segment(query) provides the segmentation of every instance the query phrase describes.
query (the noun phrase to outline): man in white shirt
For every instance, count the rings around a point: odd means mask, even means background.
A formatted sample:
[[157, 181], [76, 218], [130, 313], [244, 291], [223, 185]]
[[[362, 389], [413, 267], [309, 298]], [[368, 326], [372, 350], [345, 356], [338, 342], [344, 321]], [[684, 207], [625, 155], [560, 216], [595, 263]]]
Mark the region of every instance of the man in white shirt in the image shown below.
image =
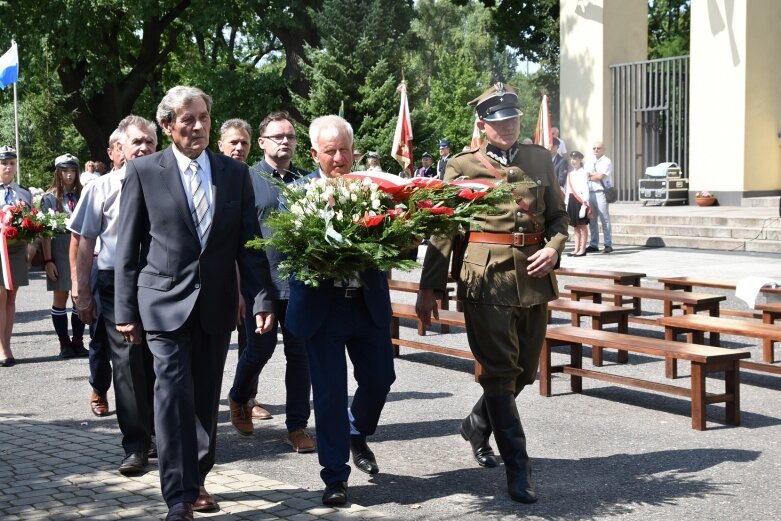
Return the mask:
[[602, 225], [604, 248], [603, 253], [607, 254], [613, 252], [611, 226], [609, 212], [609, 205], [606, 199], [604, 190], [606, 186], [613, 186], [613, 168], [611, 159], [605, 155], [605, 147], [603, 142], [599, 141], [593, 145], [594, 160], [587, 165], [586, 170], [589, 174], [589, 198], [590, 208], [595, 212], [589, 224], [590, 230], [590, 242], [585, 252], [599, 252], [599, 220]]

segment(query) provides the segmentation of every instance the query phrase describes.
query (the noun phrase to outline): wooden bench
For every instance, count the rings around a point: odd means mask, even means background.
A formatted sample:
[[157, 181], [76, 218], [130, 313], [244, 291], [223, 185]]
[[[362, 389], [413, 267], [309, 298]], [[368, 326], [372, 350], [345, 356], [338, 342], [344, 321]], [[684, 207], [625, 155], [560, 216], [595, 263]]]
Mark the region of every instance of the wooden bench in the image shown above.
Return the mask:
[[[587, 377], [618, 384], [652, 390], [689, 398], [691, 402], [692, 429], [706, 430], [706, 404], [725, 403], [727, 424], [740, 425], [740, 410], [739, 387], [740, 381], [739, 360], [751, 357], [749, 352], [665, 340], [569, 326], [548, 328], [540, 357], [540, 395], [551, 396], [552, 373], [570, 374], [571, 392], [582, 393], [582, 378]], [[687, 360], [691, 362], [691, 387], [687, 388], [620, 375], [606, 373], [582, 368], [582, 346], [584, 344], [662, 357]], [[706, 375], [724, 371], [725, 391], [722, 395], [706, 393]], [[558, 366], [551, 365], [551, 348], [565, 345], [571, 346], [569, 364]]]
[[[480, 364], [474, 359], [474, 355], [468, 350], [463, 350], [400, 338], [400, 319], [418, 320], [414, 305], [396, 303], [392, 303], [391, 341], [394, 347], [394, 356], [398, 357], [400, 346], [438, 353], [471, 360], [475, 360], [474, 373], [476, 382], [481, 371]], [[432, 316], [432, 323], [443, 324], [451, 326], [465, 327], [464, 313], [457, 311], [439, 310], [439, 318]]]
[[[417, 293], [419, 290], [419, 283], [410, 281], [405, 281], [390, 279], [388, 279], [389, 289], [402, 292], [406, 292]], [[449, 310], [450, 293], [455, 289], [451, 287], [447, 287], [446, 293], [438, 300], [440, 309], [445, 310]], [[418, 320], [418, 334], [421, 336], [425, 336], [426, 332], [426, 327]], [[440, 324], [440, 333], [449, 333], [449, 326], [446, 324]]]
[[[704, 287], [735, 291], [737, 283], [733, 281], [728, 281], [716, 279], [698, 278], [685, 276], [683, 277], [663, 277], [658, 279], [659, 283], [663, 284], [665, 289], [681, 289], [685, 291], [692, 291], [692, 287]], [[720, 314], [725, 315], [758, 318], [757, 314], [749, 311], [745, 311], [722, 309]], [[766, 294], [781, 295], [781, 287], [763, 287], [760, 291]]]
[[[608, 294], [659, 300], [663, 300], [663, 316], [671, 316], [674, 304], [678, 304], [685, 314], [697, 313], [704, 311], [713, 316], [719, 316], [719, 305], [721, 301], [726, 300], [726, 296], [702, 293], [686, 292], [679, 290], [670, 290], [619, 285], [615, 284], [600, 284], [584, 285], [570, 284], [565, 287], [571, 291], [573, 300], [579, 300], [584, 297], [591, 297], [593, 302], [601, 303], [603, 294]], [[655, 324], [655, 320], [651, 320], [639, 317], [633, 317], [629, 320], [640, 323]]]
[[[773, 324], [762, 324], [751, 321], [699, 315], [681, 315], [670, 317], [662, 317], [656, 322], [665, 327], [665, 339], [674, 341], [680, 333], [691, 334], [691, 341], [695, 343], [703, 343], [705, 333], [709, 333], [709, 340], [711, 345], [720, 346], [720, 334], [726, 334], [759, 339], [763, 340], [762, 363], [748, 360], [741, 361], [741, 366], [746, 369], [758, 370], [781, 375], [781, 366], [774, 365], [773, 342], [781, 341], [781, 326]], [[666, 362], [666, 376], [670, 378], [677, 378], [677, 361], [669, 358]]]
[[[549, 324], [552, 311], [571, 313], [571, 325], [580, 326], [582, 317], [587, 316], [591, 318], [593, 329], [602, 330], [604, 325], [613, 323], [617, 324], [617, 332], [628, 333], [628, 316], [632, 309], [625, 307], [566, 299], [558, 299], [548, 303]], [[594, 366], [603, 366], [602, 348], [596, 346], [592, 351], [592, 362]], [[628, 363], [628, 353], [624, 350], [618, 350], [618, 363]]]
[[[584, 269], [565, 267], [560, 267], [555, 272], [557, 276], [591, 278], [601, 280], [612, 280], [614, 284], [636, 286], [640, 286], [640, 280], [646, 276], [646, 273], [606, 270]], [[632, 303], [635, 310], [635, 314], [639, 315], [641, 312], [641, 300], [638, 298], [633, 298]], [[614, 297], [614, 305], [621, 306], [623, 303], [622, 297], [618, 295]]]

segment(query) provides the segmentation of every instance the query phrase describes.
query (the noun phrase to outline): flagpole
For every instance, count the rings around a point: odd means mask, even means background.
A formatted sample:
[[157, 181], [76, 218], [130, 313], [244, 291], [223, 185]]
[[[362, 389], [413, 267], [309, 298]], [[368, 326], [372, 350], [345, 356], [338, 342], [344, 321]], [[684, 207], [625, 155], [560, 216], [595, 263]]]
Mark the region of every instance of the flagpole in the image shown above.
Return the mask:
[[14, 111], [15, 133], [15, 145], [17, 156], [16, 167], [17, 173], [16, 171], [17, 184], [21, 184], [20, 175], [20, 153], [19, 142], [18, 119], [17, 100], [17, 96], [16, 81], [13, 85], [14, 103]]

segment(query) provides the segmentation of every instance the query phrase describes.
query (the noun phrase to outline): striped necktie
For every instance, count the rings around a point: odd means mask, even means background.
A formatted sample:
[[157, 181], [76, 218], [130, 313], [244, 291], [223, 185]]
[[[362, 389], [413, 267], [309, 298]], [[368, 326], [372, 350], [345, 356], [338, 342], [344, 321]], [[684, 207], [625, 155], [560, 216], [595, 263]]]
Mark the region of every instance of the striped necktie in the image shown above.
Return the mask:
[[4, 198], [5, 204], [9, 204], [7, 205], [13, 204], [13, 192], [10, 186], [4, 185], [3, 186], [4, 194]]
[[192, 161], [189, 166], [191, 173], [190, 186], [193, 203], [192, 217], [197, 231], [202, 248], [205, 246], [206, 240], [211, 226], [212, 218], [210, 211], [210, 207], [200, 175], [198, 173], [199, 166], [196, 161]]

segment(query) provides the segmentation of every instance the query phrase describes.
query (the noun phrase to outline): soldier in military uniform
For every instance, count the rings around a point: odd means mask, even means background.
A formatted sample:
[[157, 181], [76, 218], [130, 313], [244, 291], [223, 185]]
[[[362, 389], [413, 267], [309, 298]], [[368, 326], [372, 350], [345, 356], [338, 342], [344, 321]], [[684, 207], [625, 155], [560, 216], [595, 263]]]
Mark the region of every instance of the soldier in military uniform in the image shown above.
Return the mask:
[[[479, 129], [487, 136], [482, 148], [463, 152], [449, 159], [444, 180], [449, 181], [462, 177], [514, 183], [515, 200], [502, 205], [498, 214], [477, 216], [471, 231], [464, 237], [467, 242], [458, 278], [458, 294], [463, 302], [469, 346], [484, 371], [479, 379], [484, 393], [462, 424], [460, 433], [471, 445], [475, 459], [481, 466], [494, 467], [499, 463], [488, 441], [492, 431], [506, 468], [509, 493], [514, 500], [530, 504], [538, 499], [532, 480], [524, 433], [515, 401], [521, 390], [536, 379], [539, 355], [546, 331], [548, 302], [558, 297], [557, 284], [554, 272], [567, 239], [568, 218], [548, 150], [539, 146], [518, 144], [521, 111], [516, 92], [511, 86], [498, 83], [469, 104], [476, 107]], [[437, 316], [436, 295], [446, 289], [449, 261], [454, 241], [432, 238], [425, 257], [416, 307], [419, 318], [426, 324], [430, 324], [431, 315]]]

